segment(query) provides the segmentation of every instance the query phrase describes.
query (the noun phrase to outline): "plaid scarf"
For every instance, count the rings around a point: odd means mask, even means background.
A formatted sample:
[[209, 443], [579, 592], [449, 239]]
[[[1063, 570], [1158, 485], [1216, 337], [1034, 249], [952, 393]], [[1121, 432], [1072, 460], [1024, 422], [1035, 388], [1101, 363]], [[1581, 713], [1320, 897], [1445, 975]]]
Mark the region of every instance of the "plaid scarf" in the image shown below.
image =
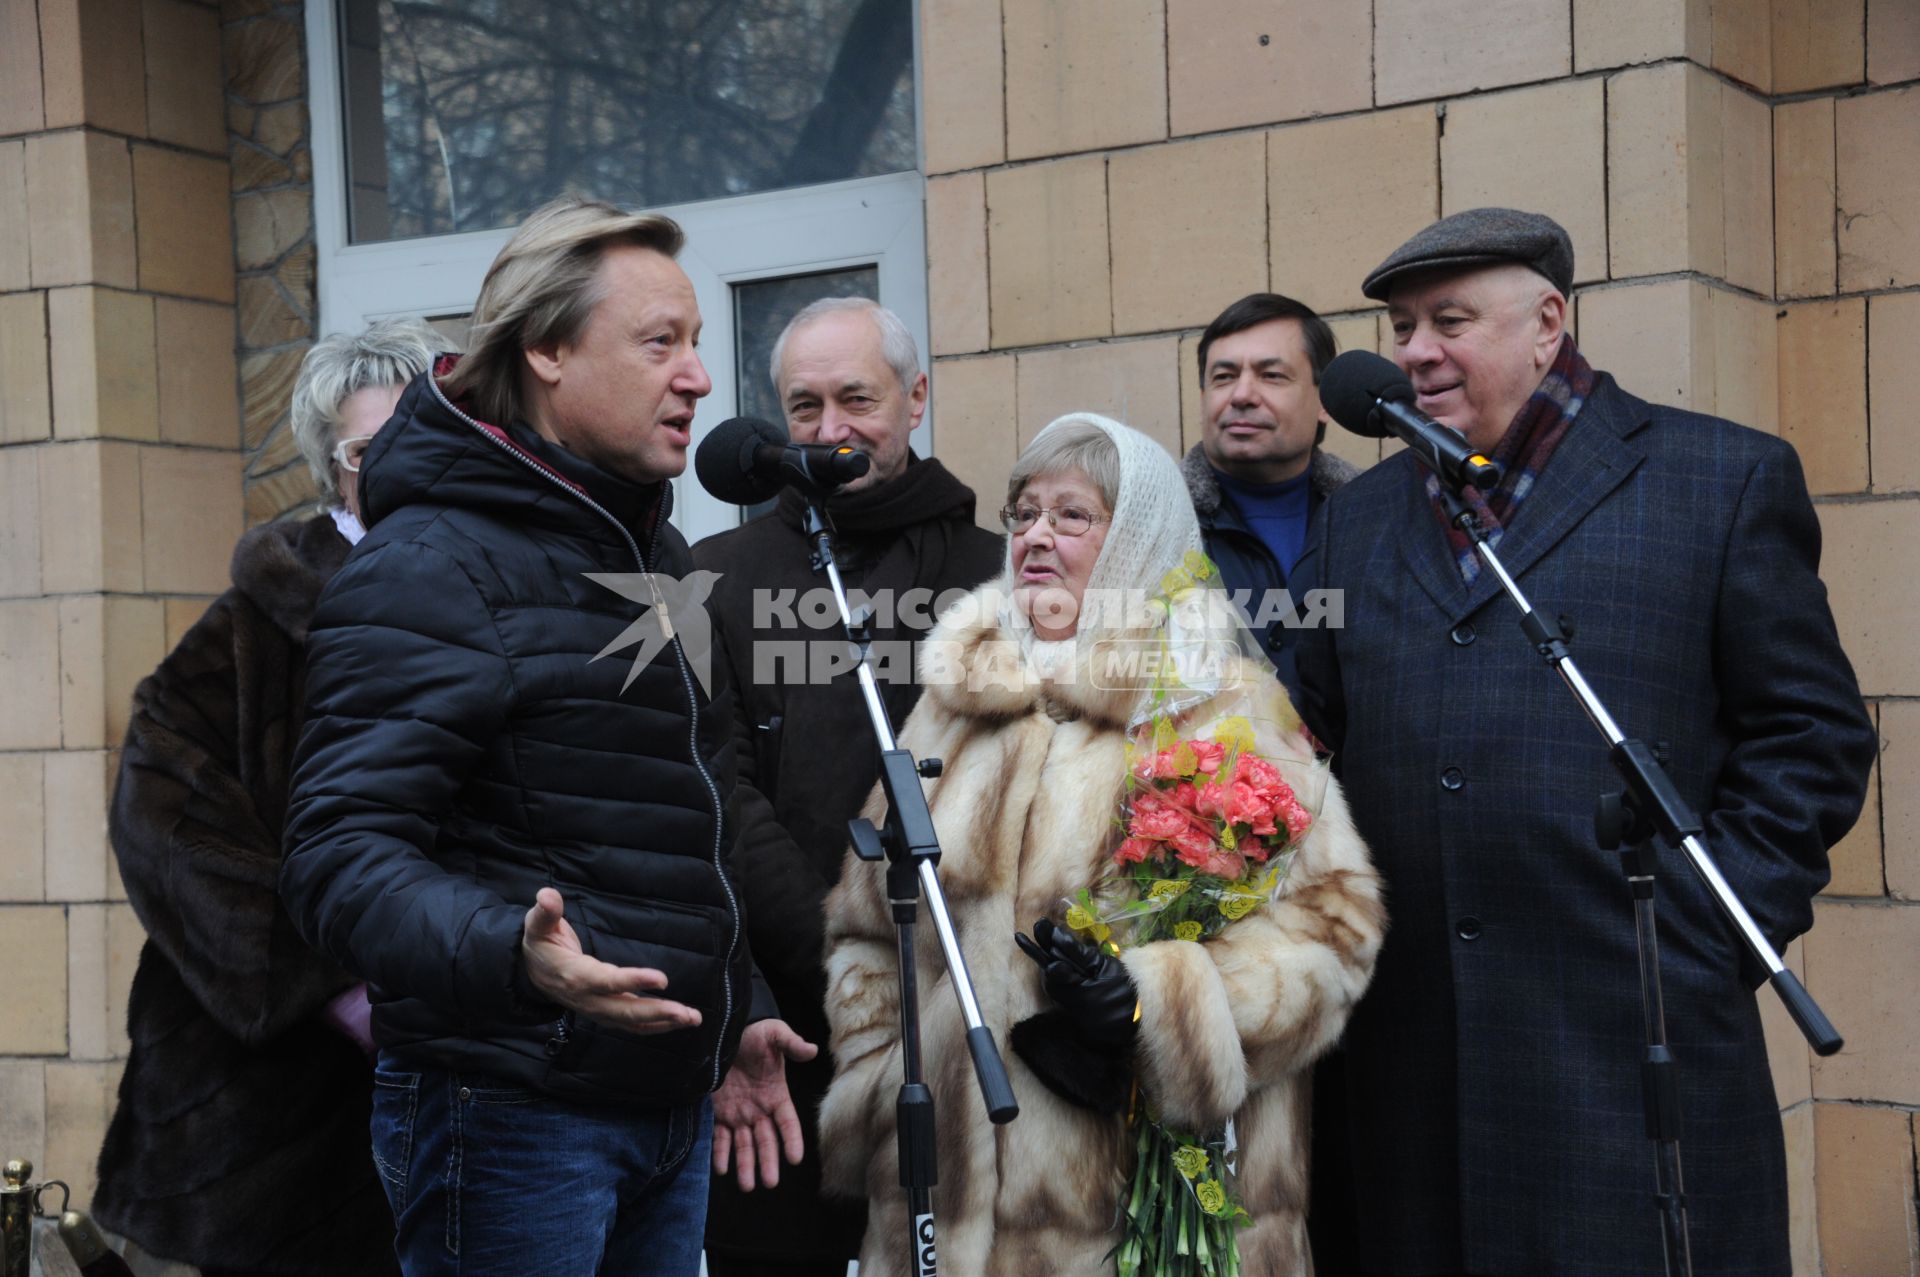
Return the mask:
[[[1497, 547], [1503, 534], [1591, 392], [1596, 376], [1568, 334], [1543, 380], [1514, 419], [1490, 456], [1501, 467], [1502, 477], [1490, 494], [1470, 487], [1462, 494], [1490, 545]], [[1467, 534], [1450, 523], [1437, 477], [1429, 471], [1424, 482], [1432, 510], [1441, 525], [1464, 580], [1470, 587], [1481, 571], [1481, 563]]]

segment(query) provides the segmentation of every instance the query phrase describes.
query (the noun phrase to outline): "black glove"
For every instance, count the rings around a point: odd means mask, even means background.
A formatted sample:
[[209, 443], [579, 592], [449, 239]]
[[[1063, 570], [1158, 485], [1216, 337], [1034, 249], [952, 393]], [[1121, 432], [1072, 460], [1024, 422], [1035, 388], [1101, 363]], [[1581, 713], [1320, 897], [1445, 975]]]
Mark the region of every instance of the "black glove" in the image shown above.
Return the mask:
[[1009, 1037], [1012, 1050], [1051, 1092], [1073, 1105], [1103, 1114], [1125, 1113], [1132, 1092], [1133, 1072], [1130, 1054], [1091, 1042], [1068, 1013], [1056, 1006], [1015, 1024]]
[[1034, 940], [1018, 932], [1014, 938], [1021, 949], [1041, 967], [1046, 990], [1055, 1003], [1069, 1014], [1078, 1029], [1093, 1043], [1110, 1046], [1130, 1046], [1136, 1034], [1139, 1003], [1135, 987], [1124, 965], [1113, 955], [1080, 943], [1066, 930], [1043, 918], [1034, 925]]

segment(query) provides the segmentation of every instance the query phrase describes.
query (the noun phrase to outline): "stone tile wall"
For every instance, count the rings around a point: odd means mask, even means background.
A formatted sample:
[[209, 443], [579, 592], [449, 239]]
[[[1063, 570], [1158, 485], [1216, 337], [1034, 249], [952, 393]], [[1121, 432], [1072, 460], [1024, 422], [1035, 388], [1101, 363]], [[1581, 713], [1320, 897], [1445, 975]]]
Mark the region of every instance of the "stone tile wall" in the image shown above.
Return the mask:
[[[1198, 440], [1197, 330], [1228, 301], [1262, 288], [1293, 294], [1329, 315], [1342, 346], [1385, 348], [1382, 314], [1358, 293], [1364, 272], [1433, 217], [1486, 203], [1540, 208], [1567, 226], [1576, 246], [1575, 328], [1586, 352], [1639, 394], [1780, 432], [1800, 451], [1825, 529], [1824, 571], [1846, 645], [1881, 728], [1884, 749], [1864, 818], [1839, 849], [1816, 929], [1788, 956], [1850, 1039], [1841, 1056], [1813, 1062], [1769, 997], [1765, 999], [1792, 1168], [1797, 1272], [1917, 1273], [1913, 1124], [1920, 1102], [1920, 1009], [1903, 974], [1920, 967], [1920, 533], [1920, 147], [1920, 5], [1902, 0], [921, 0], [933, 377], [942, 457], [981, 492], [986, 523], [1017, 450], [1057, 411], [1105, 410], [1177, 447]], [[1379, 459], [1379, 445], [1335, 429], [1329, 446], [1363, 465]]]

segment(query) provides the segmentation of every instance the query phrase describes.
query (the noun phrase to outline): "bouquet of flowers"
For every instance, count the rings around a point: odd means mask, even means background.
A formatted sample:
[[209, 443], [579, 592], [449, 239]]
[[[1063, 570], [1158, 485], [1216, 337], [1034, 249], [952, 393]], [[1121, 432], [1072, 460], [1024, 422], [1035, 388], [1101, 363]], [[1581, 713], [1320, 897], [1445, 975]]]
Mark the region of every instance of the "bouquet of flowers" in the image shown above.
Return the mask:
[[[1244, 717], [1220, 718], [1206, 733], [1183, 736], [1170, 715], [1160, 712], [1128, 747], [1126, 793], [1109, 874], [1067, 900], [1066, 923], [1074, 932], [1111, 952], [1156, 941], [1204, 941], [1256, 911], [1279, 891], [1297, 847], [1313, 824], [1326, 773], [1318, 762], [1305, 760], [1319, 786], [1303, 796], [1257, 748], [1254, 724]], [[1152, 1095], [1141, 1095], [1136, 1084], [1129, 1121], [1137, 1128], [1135, 1168], [1119, 1206], [1125, 1233], [1114, 1254], [1119, 1277], [1237, 1277], [1241, 1269], [1235, 1232], [1252, 1221], [1235, 1192], [1232, 1125], [1208, 1132], [1179, 1131], [1161, 1121]]]

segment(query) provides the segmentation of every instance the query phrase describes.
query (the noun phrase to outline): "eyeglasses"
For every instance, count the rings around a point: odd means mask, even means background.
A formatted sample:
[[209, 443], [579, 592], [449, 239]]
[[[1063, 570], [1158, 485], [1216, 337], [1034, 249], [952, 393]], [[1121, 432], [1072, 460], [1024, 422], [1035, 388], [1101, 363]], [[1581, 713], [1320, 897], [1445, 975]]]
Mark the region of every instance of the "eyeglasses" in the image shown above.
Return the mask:
[[365, 453], [372, 440], [372, 436], [360, 436], [344, 440], [337, 444], [331, 454], [334, 462], [349, 473], [358, 473]]
[[1024, 534], [1044, 514], [1053, 530], [1063, 536], [1076, 537], [1086, 534], [1094, 524], [1110, 522], [1110, 517], [1099, 515], [1082, 506], [1073, 505], [1051, 508], [1022, 504], [1003, 508], [998, 514], [1003, 525], [1011, 535]]

